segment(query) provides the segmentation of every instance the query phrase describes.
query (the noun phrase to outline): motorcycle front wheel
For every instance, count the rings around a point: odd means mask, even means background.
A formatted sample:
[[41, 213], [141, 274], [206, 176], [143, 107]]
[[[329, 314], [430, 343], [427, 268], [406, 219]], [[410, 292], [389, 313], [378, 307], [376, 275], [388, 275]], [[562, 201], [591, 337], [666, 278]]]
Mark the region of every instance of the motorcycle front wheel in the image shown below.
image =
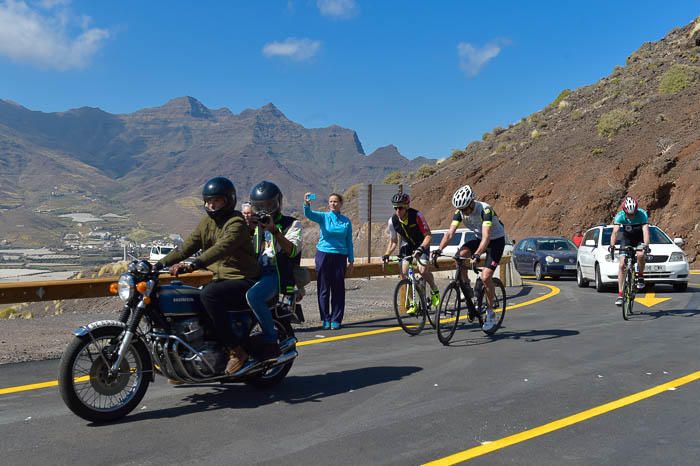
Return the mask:
[[94, 422], [109, 422], [123, 417], [132, 411], [139, 404], [146, 392], [151, 379], [150, 368], [150, 355], [145, 345], [138, 339], [133, 340], [126, 353], [116, 375], [109, 375], [109, 368], [116, 357], [124, 328], [114, 326], [97, 328], [87, 335], [75, 338], [66, 349], [60, 361], [58, 378], [60, 393], [65, 403], [71, 411], [83, 419]]

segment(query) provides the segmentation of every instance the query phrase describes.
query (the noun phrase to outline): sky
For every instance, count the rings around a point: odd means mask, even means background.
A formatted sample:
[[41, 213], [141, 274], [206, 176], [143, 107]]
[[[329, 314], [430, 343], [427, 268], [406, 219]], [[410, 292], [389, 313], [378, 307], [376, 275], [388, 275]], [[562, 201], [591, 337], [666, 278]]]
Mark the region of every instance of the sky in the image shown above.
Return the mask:
[[0, 0], [0, 99], [11, 100], [33, 110], [55, 112], [84, 106], [97, 107], [111, 113], [129, 113], [142, 108], [160, 106], [172, 98], [189, 95], [213, 109], [225, 107], [236, 113], [272, 102], [290, 119], [309, 128], [337, 125], [356, 130], [367, 154], [382, 146], [393, 144], [407, 157], [423, 156], [443, 158], [497, 126], [505, 126], [546, 106], [564, 89], [588, 85], [607, 75], [644, 42], [659, 40], [674, 27], [686, 25], [700, 15], [700, 1], [524, 1], [303, 0], [219, 1], [53, 0]]

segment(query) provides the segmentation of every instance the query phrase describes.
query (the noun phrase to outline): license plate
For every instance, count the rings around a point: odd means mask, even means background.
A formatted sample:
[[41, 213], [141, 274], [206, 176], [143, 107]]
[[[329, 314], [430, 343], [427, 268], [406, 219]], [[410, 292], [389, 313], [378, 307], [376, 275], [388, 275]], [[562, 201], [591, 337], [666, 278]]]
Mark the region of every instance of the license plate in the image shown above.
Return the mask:
[[645, 271], [648, 272], [664, 272], [665, 270], [665, 266], [663, 265], [646, 265], [645, 267]]
[[564, 268], [566, 270], [575, 270], [576, 266], [574, 265], [565, 265]]

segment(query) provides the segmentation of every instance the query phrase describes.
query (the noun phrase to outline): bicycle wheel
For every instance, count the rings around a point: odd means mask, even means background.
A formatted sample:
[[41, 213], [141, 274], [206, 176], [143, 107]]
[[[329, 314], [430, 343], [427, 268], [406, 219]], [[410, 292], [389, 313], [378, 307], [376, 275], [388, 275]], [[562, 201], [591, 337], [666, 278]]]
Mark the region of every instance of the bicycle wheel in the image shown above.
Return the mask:
[[[493, 327], [489, 331], [483, 330], [487, 335], [493, 335], [501, 326], [506, 313], [506, 295], [505, 288], [500, 279], [494, 277], [492, 279], [494, 286], [494, 291], [493, 310], [496, 316], [496, 320]], [[475, 293], [477, 300], [477, 308], [479, 321], [483, 328], [483, 320], [485, 317], [485, 308], [483, 305], [485, 302], [485, 291], [483, 286], [483, 282], [479, 279], [475, 288]]]
[[420, 292], [413, 287], [413, 283], [408, 279], [403, 279], [397, 284], [394, 295], [394, 307], [397, 320], [402, 329], [410, 335], [418, 335], [422, 330], [425, 324], [426, 316], [426, 309], [424, 298]]
[[419, 288], [424, 299], [427, 319], [432, 328], [436, 329], [436, 316], [438, 312], [437, 307], [432, 306], [431, 295], [426, 293], [426, 289], [430, 289], [430, 288], [422, 277], [419, 282]]
[[459, 286], [455, 281], [448, 285], [443, 293], [441, 301], [435, 319], [436, 327], [436, 331], [439, 341], [444, 345], [448, 345], [455, 332], [458, 325], [462, 303], [460, 296], [460, 291]]
[[635, 286], [633, 272], [631, 265], [632, 264], [628, 264], [623, 285], [623, 295], [622, 314], [624, 320], [629, 320], [629, 316], [633, 314], [632, 313], [633, 305], [635, 296], [634, 291]]

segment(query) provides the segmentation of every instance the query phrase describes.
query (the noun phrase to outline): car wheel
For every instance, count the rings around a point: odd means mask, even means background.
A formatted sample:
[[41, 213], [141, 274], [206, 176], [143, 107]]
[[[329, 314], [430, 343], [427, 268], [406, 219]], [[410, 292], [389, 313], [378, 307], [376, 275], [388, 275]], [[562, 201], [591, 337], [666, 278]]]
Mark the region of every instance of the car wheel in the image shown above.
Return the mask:
[[544, 280], [544, 275], [542, 269], [542, 267], [540, 263], [536, 263], [534, 271], [536, 280], [540, 281]]
[[683, 292], [687, 290], [688, 284], [687, 282], [682, 282], [684, 283], [677, 283], [673, 284], [673, 287], [674, 291], [681, 292]]
[[577, 283], [578, 287], [584, 288], [588, 286], [589, 282], [588, 280], [583, 277], [580, 265], [579, 263], [577, 266]]
[[595, 267], [595, 288], [597, 292], [601, 292], [605, 291], [605, 287], [603, 283], [601, 278], [599, 265], [596, 262]]

